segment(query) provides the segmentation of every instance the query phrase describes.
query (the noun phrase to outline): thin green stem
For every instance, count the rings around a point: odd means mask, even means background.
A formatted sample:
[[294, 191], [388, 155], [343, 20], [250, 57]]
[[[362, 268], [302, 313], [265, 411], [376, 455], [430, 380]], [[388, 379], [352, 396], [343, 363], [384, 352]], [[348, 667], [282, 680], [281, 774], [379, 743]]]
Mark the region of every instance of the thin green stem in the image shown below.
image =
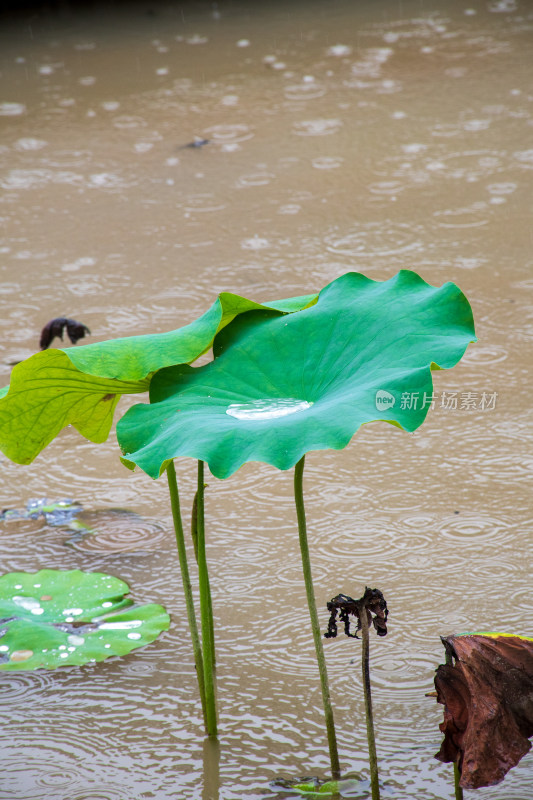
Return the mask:
[[460, 774], [458, 763], [454, 761], [454, 780], [455, 796], [455, 800], [463, 800], [464, 795], [463, 794], [463, 790], [460, 784], [461, 772]]
[[197, 491], [194, 497], [191, 515], [191, 536], [193, 543], [195, 559], [198, 564], [198, 554], [197, 531]]
[[376, 749], [372, 707], [370, 676], [369, 655], [369, 631], [367, 610], [363, 601], [360, 601], [359, 608], [359, 616], [361, 624], [362, 646], [362, 675], [364, 691], [365, 714], [366, 720], [368, 748], [369, 750], [369, 761], [371, 781], [372, 800], [380, 800], [377, 753]]
[[311, 567], [307, 535], [305, 511], [303, 496], [303, 475], [305, 455], [296, 465], [294, 477], [294, 490], [298, 524], [301, 555], [307, 599], [320, 678], [332, 775], [334, 779], [340, 779], [340, 767], [332, 707], [331, 702], [325, 657], [322, 642], [322, 635], [320, 627], [312, 579]]
[[209, 577], [207, 573], [207, 588], [208, 610], [208, 614], [210, 633], [210, 641], [212, 653], [212, 657], [213, 667], [217, 666], [216, 665], [216, 650], [215, 641], [214, 626], [214, 622], [211, 591]]
[[174, 462], [170, 461], [167, 467], [167, 475], [175, 534], [178, 552], [183, 588], [185, 597], [188, 622], [191, 635], [197, 677], [204, 721], [204, 727], [208, 728], [203, 660], [195, 612], [183, 530], [177, 481]]
[[197, 510], [197, 545], [202, 631], [202, 644], [206, 701], [207, 731], [209, 736], [217, 736], [217, 724], [216, 701], [214, 667], [214, 642], [212, 614], [210, 600], [211, 596], [209, 582], [205, 545], [204, 502], [204, 461], [198, 461]]

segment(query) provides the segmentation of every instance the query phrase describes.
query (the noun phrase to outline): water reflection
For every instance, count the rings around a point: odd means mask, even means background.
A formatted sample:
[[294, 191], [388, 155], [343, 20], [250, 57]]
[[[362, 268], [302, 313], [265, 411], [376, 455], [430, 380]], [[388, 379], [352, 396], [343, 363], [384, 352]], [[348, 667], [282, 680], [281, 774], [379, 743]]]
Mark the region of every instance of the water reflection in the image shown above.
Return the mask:
[[220, 782], [220, 742], [206, 736], [203, 743], [203, 777], [202, 800], [219, 800]]
[[254, 400], [241, 403], [231, 404], [226, 410], [227, 414], [238, 419], [247, 420], [260, 420], [277, 418], [285, 416], [305, 410], [313, 405], [307, 401], [290, 398], [270, 398], [268, 399]]

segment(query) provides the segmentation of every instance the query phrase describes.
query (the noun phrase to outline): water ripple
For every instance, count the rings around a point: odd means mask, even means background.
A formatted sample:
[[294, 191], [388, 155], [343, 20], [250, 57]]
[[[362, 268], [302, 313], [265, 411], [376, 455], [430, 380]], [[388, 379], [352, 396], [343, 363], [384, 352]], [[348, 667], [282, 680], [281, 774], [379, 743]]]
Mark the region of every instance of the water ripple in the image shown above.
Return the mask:
[[10, 703], [18, 704], [22, 699], [25, 703], [32, 703], [31, 699], [34, 694], [40, 695], [53, 686], [53, 679], [52, 672], [44, 671], [31, 673], [27, 672], [2, 672], [2, 702], [7, 705]]
[[336, 169], [342, 166], [345, 160], [341, 157], [329, 156], [322, 156], [313, 159], [312, 162], [314, 168], [321, 169]]
[[[68, 791], [68, 797], [86, 800], [91, 797], [100, 800], [121, 800], [124, 795], [123, 779], [119, 777], [121, 772], [117, 765], [108, 767], [106, 781], [95, 780], [94, 773], [95, 762], [100, 761], [98, 753], [108, 749], [109, 743], [104, 737], [86, 734], [83, 740], [78, 731], [67, 723], [58, 729], [49, 730], [49, 735], [41, 739], [36, 730], [25, 734], [13, 733], [11, 740], [13, 756], [5, 767], [3, 777], [3, 786], [20, 800], [34, 800], [36, 788], [40, 791], [53, 791], [56, 798], [60, 790]], [[113, 772], [115, 779], [113, 784]]]
[[120, 115], [113, 118], [112, 123], [114, 127], [122, 130], [142, 128], [146, 127], [148, 123], [143, 117], [132, 115]]
[[253, 186], [261, 186], [269, 184], [276, 176], [272, 173], [264, 171], [265, 172], [257, 172], [240, 176], [237, 180], [236, 184], [238, 188]]
[[0, 181], [0, 185], [5, 189], [10, 190], [30, 189], [41, 188], [49, 184], [60, 184], [79, 185], [84, 182], [81, 175], [68, 171], [56, 171], [48, 169], [34, 169], [30, 170], [20, 169], [14, 169], [9, 172], [6, 178]]
[[26, 108], [25, 104], [13, 102], [2, 102], [0, 105], [0, 116], [18, 116], [23, 114], [26, 112]]
[[88, 553], [101, 553], [146, 552], [159, 549], [163, 543], [172, 541], [171, 537], [162, 525], [153, 520], [147, 520], [132, 512], [119, 509], [110, 509], [95, 512], [86, 511], [79, 514], [76, 518], [77, 523], [84, 527], [65, 542], [79, 552]]
[[226, 205], [217, 201], [214, 194], [210, 193], [203, 193], [199, 194], [192, 194], [188, 196], [186, 204], [184, 206], [184, 210], [186, 214], [197, 213], [213, 213], [224, 209]]
[[322, 84], [316, 81], [310, 82], [303, 82], [300, 84], [292, 84], [285, 87], [284, 90], [285, 97], [290, 100], [304, 100], [315, 99], [324, 96], [326, 93], [326, 87]]
[[294, 123], [293, 127], [295, 135], [304, 136], [320, 136], [329, 135], [337, 132], [343, 124], [341, 120], [337, 119], [313, 119]]
[[482, 366], [499, 363], [507, 359], [509, 355], [508, 350], [502, 346], [496, 345], [490, 345], [476, 344], [476, 346], [468, 349], [463, 358], [466, 363], [473, 366]]
[[533, 169], [533, 149], [529, 149], [531, 150], [518, 151], [512, 154], [514, 158], [522, 168], [529, 169]]
[[48, 145], [48, 142], [43, 140], [32, 137], [24, 137], [17, 140], [14, 146], [16, 150], [23, 151], [35, 151], [39, 150]]
[[254, 133], [247, 124], [218, 124], [207, 128], [204, 132], [208, 138], [212, 138], [214, 143], [220, 144], [237, 143], [248, 140], [254, 136]]
[[393, 223], [389, 221], [382, 223], [369, 223], [343, 235], [339, 235], [337, 230], [328, 234], [324, 239], [329, 252], [361, 258], [365, 258], [374, 255], [394, 255], [421, 250], [423, 245], [414, 226], [401, 223]]
[[480, 202], [473, 206], [434, 212], [434, 216], [437, 220], [438, 226], [442, 228], [457, 229], [465, 229], [476, 228], [486, 226], [489, 222], [487, 215], [486, 203]]

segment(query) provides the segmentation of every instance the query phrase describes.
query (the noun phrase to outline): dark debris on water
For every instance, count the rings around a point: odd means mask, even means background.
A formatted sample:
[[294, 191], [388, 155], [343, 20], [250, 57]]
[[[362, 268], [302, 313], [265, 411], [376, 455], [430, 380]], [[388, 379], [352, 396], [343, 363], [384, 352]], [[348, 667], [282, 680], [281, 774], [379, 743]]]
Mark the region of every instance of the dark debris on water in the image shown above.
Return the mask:
[[71, 343], [74, 345], [87, 334], [91, 333], [88, 327], [82, 323], [72, 319], [63, 317], [59, 317], [48, 322], [42, 329], [40, 339], [40, 350], [48, 349], [54, 338], [59, 337], [62, 341], [65, 328]]

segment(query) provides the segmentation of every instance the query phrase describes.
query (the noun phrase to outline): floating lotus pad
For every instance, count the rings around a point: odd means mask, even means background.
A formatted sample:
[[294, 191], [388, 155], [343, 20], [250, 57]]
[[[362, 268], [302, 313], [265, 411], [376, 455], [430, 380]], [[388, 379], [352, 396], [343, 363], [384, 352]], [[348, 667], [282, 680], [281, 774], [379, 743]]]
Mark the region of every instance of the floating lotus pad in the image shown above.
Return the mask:
[[28, 501], [24, 510], [10, 509], [4, 509], [0, 514], [0, 521], [5, 522], [19, 521], [25, 519], [30, 519], [37, 520], [42, 516], [47, 525], [54, 527], [69, 527], [76, 520], [77, 516], [82, 510], [82, 506], [72, 499], [66, 498], [55, 501], [50, 501], [45, 497], [33, 498]]
[[0, 449], [14, 462], [27, 465], [48, 445], [63, 428], [70, 424], [89, 440], [100, 444], [108, 437], [117, 403], [123, 394], [142, 393], [148, 389], [151, 375], [160, 368], [181, 363], [190, 363], [211, 347], [215, 335], [238, 315], [256, 309], [269, 309], [278, 313], [289, 313], [305, 307], [316, 300], [316, 294], [259, 304], [231, 293], [221, 293], [209, 310], [191, 324], [167, 333], [121, 338], [63, 350], [53, 349], [39, 352], [14, 367], [10, 386], [0, 390]]
[[370, 784], [369, 780], [361, 780], [357, 778], [346, 778], [338, 780], [329, 780], [323, 781], [316, 777], [305, 777], [292, 780], [280, 778], [270, 781], [269, 788], [275, 792], [282, 792], [282, 796], [293, 795], [302, 796], [306, 798], [321, 798], [325, 800], [329, 798], [345, 797], [363, 800], [369, 797]]
[[317, 303], [305, 309], [282, 317], [259, 311], [237, 317], [214, 341], [215, 360], [197, 369], [184, 364], [160, 370], [152, 379], [149, 404], [137, 404], [118, 423], [117, 434], [127, 467], [137, 465], [156, 479], [173, 457], [188, 456], [206, 461], [215, 477], [227, 478], [247, 461], [263, 461], [281, 469], [289, 469], [308, 451], [328, 448], [343, 449], [362, 424], [380, 419], [413, 432], [426, 418], [433, 390], [431, 369], [452, 367], [460, 360], [469, 342], [475, 341], [472, 311], [463, 293], [451, 282], [437, 288], [428, 285], [414, 272], [402, 270], [388, 281], [376, 282], [356, 272], [343, 275], [320, 292]]
[[0, 523], [11, 523], [29, 519], [38, 520], [42, 517], [47, 525], [57, 528], [64, 528], [75, 533], [64, 543], [81, 552], [103, 553], [144, 552], [161, 548], [166, 541], [166, 532], [164, 526], [154, 520], [145, 519], [136, 513], [125, 509], [113, 508], [94, 510], [84, 510], [81, 504], [67, 498], [54, 501], [42, 497], [28, 501], [24, 510], [6, 509], [0, 513]]
[[162, 606], [154, 604], [138, 606], [125, 596], [129, 591], [128, 585], [118, 578], [100, 573], [86, 573], [78, 570], [66, 571], [44, 569], [34, 573], [15, 572], [0, 576], [0, 670], [32, 670], [102, 661], [111, 656], [124, 655], [155, 640], [161, 632], [169, 628], [170, 617]]

